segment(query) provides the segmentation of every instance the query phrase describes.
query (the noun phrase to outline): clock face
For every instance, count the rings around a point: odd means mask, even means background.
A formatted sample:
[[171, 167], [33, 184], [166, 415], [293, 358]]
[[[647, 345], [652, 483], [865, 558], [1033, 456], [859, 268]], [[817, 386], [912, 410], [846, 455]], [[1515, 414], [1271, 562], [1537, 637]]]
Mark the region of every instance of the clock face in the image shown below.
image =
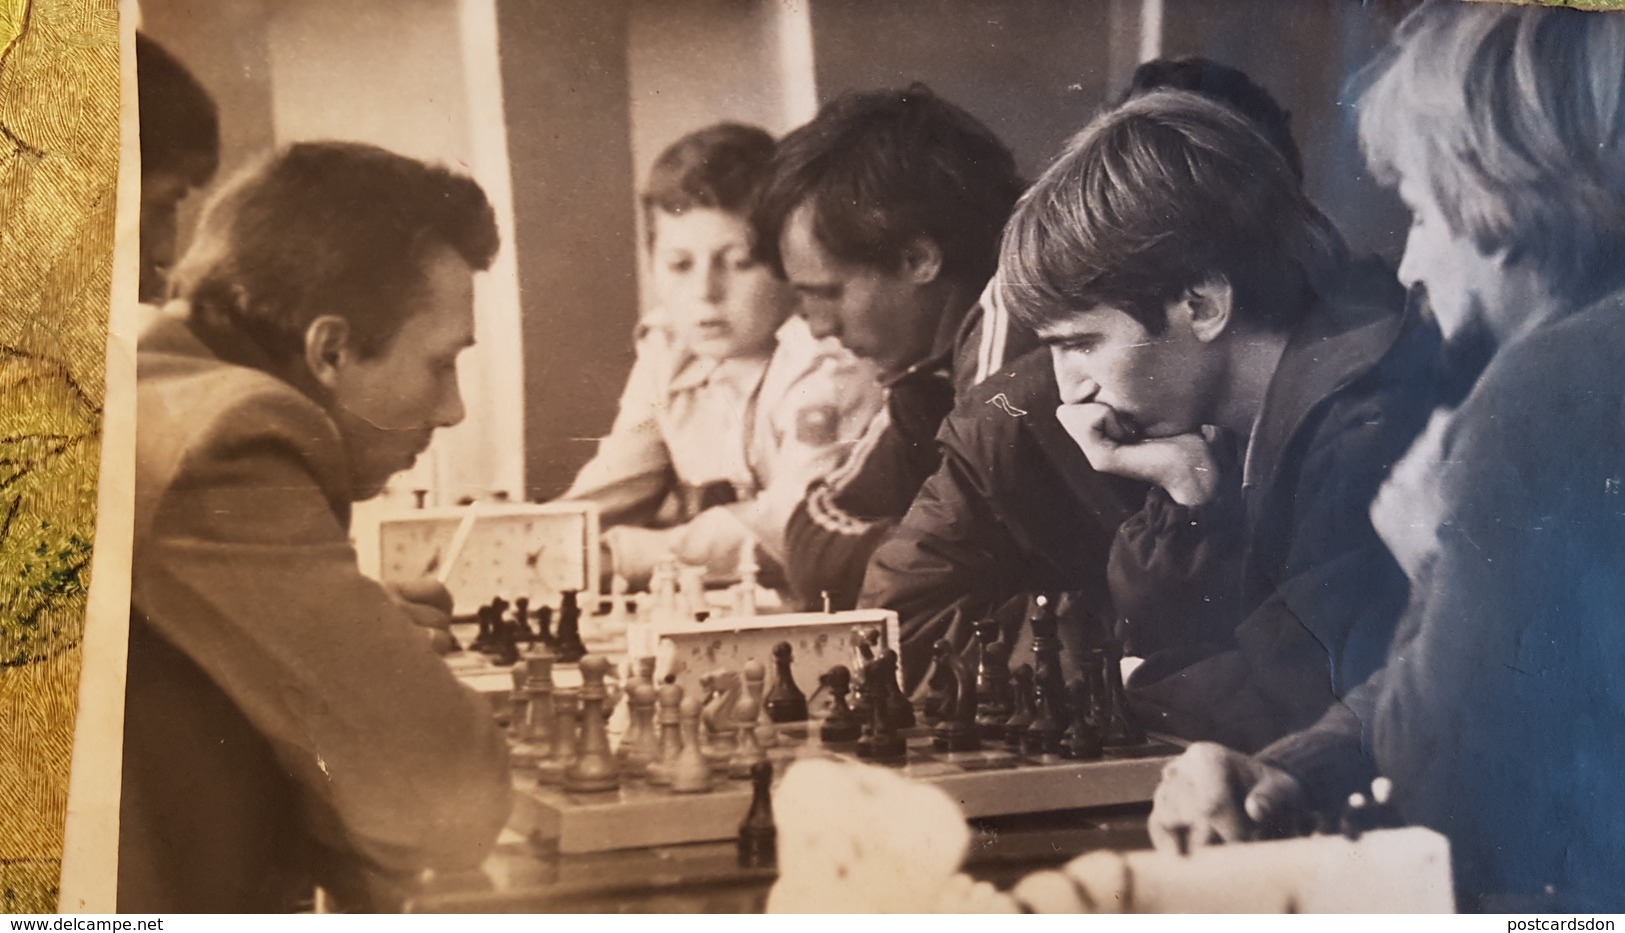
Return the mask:
[[[535, 605], [557, 605], [564, 590], [595, 594], [598, 543], [595, 511], [575, 505], [517, 506], [477, 514], [460, 548], [454, 552], [463, 514], [462, 510], [385, 520], [380, 526], [381, 578], [388, 583], [442, 576], [455, 599], [457, 615], [471, 614], [497, 596], [511, 601], [524, 596]], [[446, 561], [453, 562], [447, 573]]]

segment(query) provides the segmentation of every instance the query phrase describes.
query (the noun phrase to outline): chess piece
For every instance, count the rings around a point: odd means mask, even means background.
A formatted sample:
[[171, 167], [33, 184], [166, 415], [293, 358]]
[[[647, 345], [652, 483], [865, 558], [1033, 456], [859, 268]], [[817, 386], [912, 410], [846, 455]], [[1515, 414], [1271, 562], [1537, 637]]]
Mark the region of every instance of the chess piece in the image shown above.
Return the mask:
[[415, 509], [422, 510], [426, 508], [427, 497], [430, 491], [426, 489], [415, 489], [411, 491], [415, 501]]
[[778, 744], [778, 729], [765, 710], [765, 685], [766, 671], [762, 663], [753, 658], [746, 661], [742, 668], [745, 694], [754, 701], [758, 712], [756, 739], [758, 746], [764, 749], [775, 748]]
[[749, 773], [753, 788], [752, 804], [740, 827], [738, 839], [738, 865], [743, 868], [766, 868], [776, 865], [777, 833], [771, 803], [772, 764], [765, 759], [753, 765]]
[[[548, 757], [556, 716], [554, 706], [552, 678], [553, 657], [542, 648], [542, 653], [527, 658], [523, 668], [526, 699], [525, 721], [519, 737], [520, 741], [512, 750], [512, 761], [519, 766], [530, 766]], [[516, 683], [520, 669], [516, 668]]]
[[529, 620], [530, 616], [528, 597], [520, 596], [514, 600], [515, 620], [520, 640], [532, 643], [535, 639], [534, 631], [530, 628]]
[[1009, 647], [1002, 638], [1002, 630], [997, 619], [986, 619], [975, 624], [976, 632], [981, 646], [976, 676], [977, 722], [985, 727], [1004, 724], [1013, 712], [1010, 691]]
[[1379, 776], [1372, 781], [1370, 787], [1370, 802], [1368, 823], [1370, 829], [1385, 829], [1398, 828], [1403, 824], [1393, 804], [1393, 784], [1389, 778]]
[[900, 662], [897, 652], [890, 649], [885, 649], [880, 652], [879, 659], [883, 662], [885, 675], [876, 685], [886, 698], [887, 714], [895, 729], [902, 730], [914, 728], [916, 724], [916, 716], [911, 702], [898, 683], [897, 674]]
[[659, 757], [646, 768], [650, 783], [665, 785], [671, 784], [671, 769], [682, 750], [683, 742], [680, 726], [680, 708], [683, 698], [683, 688], [675, 683], [666, 683], [657, 690], [658, 708], [657, 716], [660, 729]]
[[757, 702], [747, 695], [738, 701], [733, 710], [736, 735], [734, 751], [728, 762], [728, 774], [731, 778], [742, 779], [750, 776], [753, 767], [767, 759], [754, 738], [758, 715]]
[[759, 568], [756, 558], [756, 544], [754, 539], [747, 539], [741, 548], [738, 572], [741, 581], [734, 587], [735, 599], [733, 609], [734, 615], [738, 617], [753, 617], [758, 614], [757, 599], [757, 592]]
[[517, 664], [520, 657], [518, 647], [518, 634], [514, 625], [501, 617], [493, 610], [496, 628], [496, 648], [492, 663], [498, 666], [509, 667]]
[[670, 780], [673, 791], [679, 793], [704, 793], [712, 789], [711, 765], [702, 754], [699, 735], [701, 706], [697, 699], [690, 697], [682, 700], [679, 709], [679, 723], [684, 747], [678, 754], [670, 769]]
[[1028, 729], [1035, 715], [1034, 684], [1034, 671], [1032, 666], [1024, 663], [1013, 671], [1013, 700], [1014, 712], [1005, 725], [1005, 743], [1010, 749], [1019, 751]]
[[1035, 714], [1023, 741], [1022, 750], [1029, 755], [1059, 755], [1063, 736], [1068, 724], [1066, 688], [1060, 661], [1061, 646], [1054, 602], [1050, 597], [1041, 594], [1033, 597], [1027, 620], [1032, 634], [1035, 663], [1033, 683], [1034, 689]]
[[475, 639], [469, 647], [471, 651], [486, 653], [493, 649], [493, 637], [494, 633], [489, 605], [481, 605], [476, 611], [477, 630]]
[[944, 718], [934, 729], [933, 746], [937, 751], [951, 752], [970, 751], [981, 747], [975, 722], [976, 696], [974, 677], [965, 661], [947, 640], [939, 640], [933, 645], [936, 664], [939, 671], [945, 671], [942, 713]]
[[525, 739], [526, 715], [528, 704], [528, 693], [526, 689], [526, 670], [517, 666], [511, 670], [512, 688], [510, 695], [508, 723], [507, 733], [511, 741], [521, 741]]
[[891, 695], [883, 684], [887, 678], [895, 679], [895, 658], [891, 662], [883, 655], [866, 664], [864, 671], [864, 693], [871, 698], [868, 721], [856, 753], [861, 758], [885, 764], [898, 764], [907, 760], [907, 742], [899, 733], [889, 709]]
[[659, 758], [659, 744], [654, 715], [657, 695], [655, 687], [650, 683], [640, 681], [631, 687], [628, 693], [629, 724], [617, 752], [624, 773], [636, 776], [644, 775], [649, 764]]
[[679, 566], [677, 578], [678, 584], [678, 596], [683, 618], [697, 620], [700, 613], [709, 614], [709, 605], [705, 597], [704, 580], [705, 568], [687, 565]]
[[619, 774], [616, 761], [611, 751], [606, 730], [607, 711], [605, 707], [606, 694], [605, 679], [611, 664], [606, 658], [597, 655], [582, 658], [580, 667], [583, 683], [580, 694], [582, 726], [579, 754], [566, 773], [565, 787], [572, 792], [603, 792], [619, 789]]
[[[938, 659], [935, 645], [932, 652], [934, 661], [927, 683], [929, 690], [922, 707], [923, 717], [927, 724], [935, 726], [941, 723], [947, 716], [946, 712], [955, 700], [951, 695], [957, 689], [952, 670]], [[940, 640], [937, 645], [943, 644]]]
[[1101, 667], [1104, 686], [1102, 733], [1107, 755], [1137, 748], [1146, 744], [1147, 739], [1143, 728], [1129, 709], [1122, 676], [1122, 648], [1120, 643], [1112, 643], [1101, 650]]
[[1103, 755], [1103, 740], [1098, 719], [1094, 714], [1090, 698], [1090, 686], [1087, 680], [1081, 678], [1073, 681], [1069, 688], [1071, 696], [1070, 710], [1071, 723], [1062, 740], [1061, 757], [1077, 760], [1095, 760]]
[[1357, 841], [1367, 829], [1368, 805], [1367, 799], [1364, 794], [1356, 792], [1349, 795], [1346, 805], [1340, 820], [1340, 831], [1348, 840]]
[[773, 657], [775, 665], [775, 682], [765, 701], [766, 710], [774, 723], [782, 724], [807, 721], [808, 715], [806, 697], [794, 682], [791, 667], [793, 650], [789, 642], [780, 642], [773, 647]]
[[562, 599], [558, 629], [555, 639], [558, 659], [564, 663], [574, 663], [579, 661], [586, 655], [586, 648], [581, 639], [579, 626], [581, 613], [577, 599], [577, 591], [566, 590], [561, 593]]
[[820, 740], [827, 744], [842, 744], [856, 742], [862, 735], [862, 722], [848, 705], [846, 698], [851, 686], [851, 670], [843, 665], [837, 665], [820, 677], [820, 684], [830, 692], [833, 702], [832, 711], [820, 727]]
[[552, 649], [557, 648], [557, 642], [552, 632], [553, 608], [545, 604], [537, 607], [535, 612], [536, 624], [536, 641]]
[[701, 686], [706, 691], [701, 719], [705, 743], [702, 747], [702, 755], [716, 767], [726, 768], [735, 750], [737, 727], [735, 711], [742, 690], [739, 674], [725, 669], [701, 677]]
[[629, 629], [627, 609], [629, 584], [626, 578], [618, 573], [612, 577], [608, 614], [599, 622], [598, 631], [603, 636], [619, 636], [627, 633]]
[[578, 692], [569, 690], [555, 690], [553, 694], [554, 720], [552, 749], [548, 756], [537, 761], [536, 766], [538, 784], [562, 784], [569, 769], [574, 761], [579, 728]]

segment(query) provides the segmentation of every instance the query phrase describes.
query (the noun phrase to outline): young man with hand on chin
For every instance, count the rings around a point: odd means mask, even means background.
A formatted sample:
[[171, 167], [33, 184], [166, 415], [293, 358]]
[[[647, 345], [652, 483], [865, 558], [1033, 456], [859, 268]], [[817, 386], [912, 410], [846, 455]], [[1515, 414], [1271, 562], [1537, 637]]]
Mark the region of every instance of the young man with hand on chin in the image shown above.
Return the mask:
[[1353, 261], [1334, 226], [1305, 196], [1287, 162], [1253, 125], [1230, 109], [1189, 93], [1163, 90], [1127, 103], [1090, 123], [1018, 205], [1004, 239], [999, 277], [1007, 306], [1049, 346], [1061, 402], [1056, 416], [1096, 470], [1150, 484], [1144, 504], [1116, 532], [1107, 567], [1111, 598], [1131, 644], [1145, 660], [1128, 681], [1130, 700], [1151, 730], [1253, 750], [1312, 721], [1380, 664], [1407, 596], [1407, 581], [1366, 517], [1379, 483], [1421, 428], [1432, 405], [1432, 357], [1437, 328], [1403, 309], [1404, 293], [1377, 265]]

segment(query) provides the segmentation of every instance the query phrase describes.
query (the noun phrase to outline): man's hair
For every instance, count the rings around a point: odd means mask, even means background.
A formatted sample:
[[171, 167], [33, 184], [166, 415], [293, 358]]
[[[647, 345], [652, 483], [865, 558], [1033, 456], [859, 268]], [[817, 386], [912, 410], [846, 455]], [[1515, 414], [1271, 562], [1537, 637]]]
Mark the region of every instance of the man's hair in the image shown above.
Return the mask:
[[217, 170], [220, 154], [220, 131], [216, 105], [208, 93], [189, 71], [167, 51], [143, 34], [138, 32], [136, 46], [138, 81], [141, 168], [143, 176], [165, 173], [181, 175], [194, 187], [206, 184]]
[[1182, 90], [1189, 91], [1231, 107], [1252, 121], [1255, 127], [1278, 150], [1301, 183], [1303, 176], [1302, 156], [1291, 133], [1291, 114], [1265, 89], [1240, 70], [1202, 57], [1193, 56], [1176, 59], [1158, 59], [1146, 62], [1136, 68], [1129, 87], [1119, 100], [1119, 104], [1157, 90]]
[[1035, 330], [1103, 304], [1126, 312], [1153, 334], [1165, 331], [1167, 306], [1204, 282], [1221, 275], [1232, 289], [1235, 320], [1275, 331], [1290, 328], [1305, 312], [1315, 293], [1327, 287], [1346, 265], [1347, 249], [1332, 223], [1308, 200], [1280, 152], [1246, 119], [1228, 107], [1186, 91], [1155, 91], [1101, 114], [1079, 133], [1017, 206], [1003, 239], [999, 280], [1003, 298], [1016, 317]]
[[1625, 16], [1567, 9], [1484, 4], [1430, 4], [1403, 21], [1391, 45], [1357, 81], [1366, 86], [1358, 103], [1360, 137], [1367, 160], [1378, 179], [1396, 185], [1401, 162], [1435, 198], [1447, 223], [1489, 255], [1504, 249], [1514, 258], [1528, 261], [1552, 282], [1573, 289], [1607, 287], [1625, 268]]
[[347, 319], [353, 344], [364, 358], [383, 353], [408, 316], [408, 300], [423, 284], [426, 253], [438, 243], [451, 249], [475, 270], [487, 269], [500, 244], [493, 211], [482, 189], [471, 179], [368, 145], [334, 142], [298, 143], [243, 171], [220, 189], [205, 209], [192, 245], [172, 275], [172, 293], [190, 303], [192, 317], [201, 327], [244, 335], [265, 351], [273, 365], [283, 365], [303, 354], [306, 329], [319, 315], [332, 314]]
[[652, 246], [655, 211], [678, 215], [697, 209], [712, 209], [743, 216], [748, 212], [753, 194], [766, 176], [776, 146], [772, 136], [761, 128], [725, 121], [687, 134], [663, 150], [652, 166], [641, 200]]
[[791, 213], [804, 203], [812, 205], [812, 232], [819, 244], [838, 260], [886, 270], [898, 268], [906, 248], [919, 237], [931, 240], [943, 254], [943, 278], [982, 285], [996, 267], [999, 234], [1024, 186], [1009, 148], [968, 112], [940, 98], [920, 83], [906, 89], [847, 94], [823, 106], [815, 119], [782, 139], [752, 213], [759, 257], [783, 276], [780, 236]]

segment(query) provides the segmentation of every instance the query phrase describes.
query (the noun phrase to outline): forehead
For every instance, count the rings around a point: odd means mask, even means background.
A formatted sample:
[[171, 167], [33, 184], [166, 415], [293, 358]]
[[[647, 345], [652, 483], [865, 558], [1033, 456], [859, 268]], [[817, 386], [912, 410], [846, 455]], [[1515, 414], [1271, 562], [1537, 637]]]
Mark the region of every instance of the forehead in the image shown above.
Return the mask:
[[697, 208], [677, 214], [658, 209], [651, 211], [652, 236], [655, 249], [698, 250], [724, 249], [730, 247], [749, 248], [751, 234], [748, 221], [740, 215], [712, 208]]
[[780, 238], [780, 254], [787, 278], [799, 284], [812, 284], [853, 279], [868, 271], [857, 265], [836, 259], [819, 241], [814, 231], [815, 211], [811, 202], [804, 202], [789, 214]]
[[1145, 328], [1129, 314], [1111, 305], [1099, 304], [1055, 319], [1035, 328], [1036, 334], [1044, 341], [1056, 341], [1088, 336], [1138, 338], [1147, 335]]
[[437, 351], [470, 345], [474, 342], [473, 269], [451, 248], [437, 244], [429, 249], [421, 266], [422, 278], [418, 287], [411, 290], [406, 300], [406, 315], [393, 346], [397, 347], [409, 344]]

